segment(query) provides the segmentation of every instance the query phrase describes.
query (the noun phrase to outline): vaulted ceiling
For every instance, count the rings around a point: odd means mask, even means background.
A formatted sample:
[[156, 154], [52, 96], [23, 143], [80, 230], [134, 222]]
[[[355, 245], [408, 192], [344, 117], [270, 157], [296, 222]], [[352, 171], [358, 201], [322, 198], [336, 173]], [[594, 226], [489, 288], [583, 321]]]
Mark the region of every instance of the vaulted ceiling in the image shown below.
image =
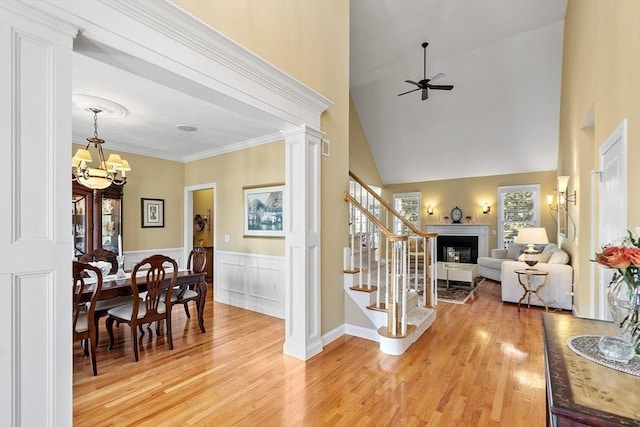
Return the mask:
[[[556, 169], [563, 23], [567, 0], [351, 0], [350, 92], [384, 184]], [[109, 59], [94, 46], [84, 45], [81, 36], [75, 46], [73, 88], [74, 94], [102, 97], [121, 104], [129, 111], [125, 117], [111, 118], [106, 114], [98, 118], [100, 137], [106, 140], [105, 148], [182, 161], [206, 156], [274, 139], [282, 125], [265, 117], [250, 120], [208, 100], [195, 89], [181, 90], [185, 86], [167, 76], [149, 79], [138, 76]], [[419, 81], [423, 74], [423, 42], [427, 42], [427, 79], [440, 72], [447, 75], [439, 84], [454, 84], [453, 91], [429, 91], [429, 99], [421, 102], [420, 91], [398, 97], [399, 93], [413, 89], [405, 80]], [[93, 134], [93, 118], [78, 101], [73, 112], [73, 141], [80, 142]], [[184, 132], [175, 128], [179, 124], [197, 127], [197, 132]]]
[[[411, 0], [400, 2], [393, 0], [351, 0], [351, 39], [350, 92], [384, 184], [550, 170], [556, 169], [557, 159], [563, 27], [566, 1], [552, 0]], [[422, 101], [420, 91], [401, 96], [396, 95], [415, 88], [404, 80], [420, 81], [423, 75], [423, 42], [427, 42], [427, 79], [441, 72], [447, 76], [436, 84], [454, 84], [452, 92], [429, 90], [429, 99]]]

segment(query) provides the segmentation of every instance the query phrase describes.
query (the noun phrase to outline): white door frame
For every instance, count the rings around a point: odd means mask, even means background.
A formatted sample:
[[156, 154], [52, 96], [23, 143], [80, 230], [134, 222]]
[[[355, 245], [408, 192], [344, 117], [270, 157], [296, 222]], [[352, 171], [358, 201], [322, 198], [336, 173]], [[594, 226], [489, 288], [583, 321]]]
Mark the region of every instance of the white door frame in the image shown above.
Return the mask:
[[183, 258], [186, 262], [189, 253], [193, 244], [193, 193], [200, 190], [213, 190], [213, 204], [212, 211], [213, 221], [210, 217], [209, 220], [213, 229], [213, 258], [214, 266], [213, 271], [215, 276], [218, 269], [214, 267], [217, 259], [215, 255], [216, 241], [216, 227], [217, 215], [216, 211], [217, 207], [216, 199], [217, 195], [216, 188], [216, 182], [207, 183], [189, 186], [185, 187], [184, 192], [184, 233], [183, 231], [184, 240], [183, 245], [184, 249]]

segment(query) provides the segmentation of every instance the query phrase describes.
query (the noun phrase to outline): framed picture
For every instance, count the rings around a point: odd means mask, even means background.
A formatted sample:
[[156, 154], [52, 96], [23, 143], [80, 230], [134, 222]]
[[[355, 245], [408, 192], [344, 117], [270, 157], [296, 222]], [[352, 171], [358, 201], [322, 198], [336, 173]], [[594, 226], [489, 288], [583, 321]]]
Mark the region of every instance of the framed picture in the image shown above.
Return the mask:
[[164, 199], [153, 199], [141, 198], [141, 224], [142, 228], [159, 227], [164, 227]]
[[284, 195], [284, 184], [272, 184], [274, 185], [262, 186], [243, 187], [244, 195], [244, 236], [272, 237], [284, 237], [283, 199]]

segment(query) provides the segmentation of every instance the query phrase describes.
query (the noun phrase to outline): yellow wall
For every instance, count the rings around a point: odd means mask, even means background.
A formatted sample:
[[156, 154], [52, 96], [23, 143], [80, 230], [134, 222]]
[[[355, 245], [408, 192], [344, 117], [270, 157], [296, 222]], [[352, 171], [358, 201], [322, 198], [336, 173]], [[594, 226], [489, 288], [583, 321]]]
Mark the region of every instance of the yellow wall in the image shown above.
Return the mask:
[[350, 109], [349, 146], [349, 169], [352, 172], [366, 183], [373, 186], [382, 187], [383, 183], [378, 171], [377, 167], [370, 149], [367, 138], [362, 127], [360, 120], [351, 98], [349, 103]]
[[[550, 241], [555, 241], [557, 226], [546, 204], [545, 196], [553, 193], [556, 187], [556, 171], [502, 175], [413, 183], [386, 185], [383, 190], [383, 197], [391, 202], [393, 193], [420, 192], [422, 199], [422, 230], [426, 230], [426, 225], [440, 223], [443, 216], [449, 216], [452, 209], [457, 206], [463, 211], [463, 217], [473, 216], [475, 223], [490, 224], [489, 249], [496, 248], [497, 232], [497, 186], [503, 186], [533, 184], [540, 184], [541, 191], [540, 200], [540, 212], [541, 226], [545, 227]], [[482, 214], [481, 208], [486, 201], [492, 209], [489, 214]], [[430, 216], [425, 210], [430, 203], [434, 209], [434, 214]]]
[[[640, 168], [634, 166], [640, 156], [640, 146], [637, 142], [640, 137], [640, 57], [640, 2], [633, 0], [595, 0], [589, 1], [569, 0], [565, 19], [558, 175], [570, 175], [569, 191], [577, 191], [578, 205], [570, 207], [570, 212], [576, 223], [577, 229], [577, 238], [564, 241], [563, 246], [571, 255], [574, 272], [575, 292], [574, 301], [578, 314], [586, 313], [592, 299], [589, 288], [590, 273], [593, 268], [593, 249], [610, 242], [598, 242], [597, 227], [598, 188], [591, 185], [591, 171], [600, 169], [598, 162], [598, 149], [624, 118], [628, 119], [628, 223], [631, 228], [640, 224], [640, 199], [636, 196], [636, 190], [640, 184]], [[591, 105], [595, 111], [593, 126], [586, 129], [581, 128]]]
[[[322, 117], [321, 124], [322, 130], [331, 142], [331, 157], [322, 157], [321, 174], [321, 225], [322, 229], [321, 246], [322, 334], [344, 324], [344, 300], [342, 262], [342, 249], [344, 238], [348, 233], [348, 210], [342, 196], [347, 187], [348, 178], [349, 138], [349, 0], [218, 0], [214, 2], [206, 2], [195, 0], [174, 0], [176, 4], [258, 55], [331, 100], [334, 104]], [[276, 244], [272, 240], [258, 243], [270, 252]], [[190, 185], [202, 182], [198, 176], [188, 176]], [[218, 198], [218, 216], [227, 208]], [[252, 252], [263, 249], [251, 245], [243, 249]], [[222, 249], [223, 241], [217, 240], [217, 247]], [[219, 218], [218, 224], [226, 224], [224, 218]], [[239, 243], [231, 241], [231, 246]], [[241, 191], [236, 188], [228, 190]]]
[[[244, 196], [243, 187], [248, 186], [276, 184], [284, 184], [284, 141], [275, 142], [188, 163], [186, 167], [185, 185], [189, 186], [204, 183], [215, 183], [216, 189], [216, 216], [215, 236], [216, 250], [280, 256], [284, 256], [284, 240], [280, 238], [266, 238], [244, 237], [244, 227], [243, 216], [244, 206], [243, 202]], [[229, 235], [229, 241], [225, 242], [225, 235]]]
[[[123, 251], [129, 251], [183, 247], [183, 225], [184, 171], [185, 167], [183, 163], [117, 151], [121, 156], [129, 161], [132, 171], [127, 172], [127, 182], [124, 187], [123, 208]], [[165, 199], [165, 227], [159, 228], [141, 228], [141, 198]], [[73, 152], [79, 148], [84, 148], [85, 145], [73, 144]], [[106, 143], [104, 153], [107, 158], [112, 151], [108, 150]]]
[[207, 215], [210, 221], [206, 224], [203, 230], [199, 231], [193, 228], [193, 246], [213, 247], [213, 230], [214, 218], [213, 214], [215, 209], [213, 207], [214, 197], [214, 193], [213, 189], [204, 189], [193, 192], [193, 215], [199, 215], [206, 219]]

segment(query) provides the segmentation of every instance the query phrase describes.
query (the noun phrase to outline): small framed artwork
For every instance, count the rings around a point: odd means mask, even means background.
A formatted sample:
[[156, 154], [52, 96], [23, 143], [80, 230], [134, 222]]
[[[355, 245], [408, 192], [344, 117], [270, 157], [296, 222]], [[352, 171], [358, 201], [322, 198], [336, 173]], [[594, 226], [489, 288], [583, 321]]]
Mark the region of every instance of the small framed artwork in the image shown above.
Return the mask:
[[164, 199], [155, 199], [141, 198], [141, 224], [142, 228], [160, 227], [164, 227]]
[[244, 197], [244, 235], [250, 237], [284, 237], [283, 199], [284, 195], [284, 184], [271, 184], [273, 185], [243, 187]]

